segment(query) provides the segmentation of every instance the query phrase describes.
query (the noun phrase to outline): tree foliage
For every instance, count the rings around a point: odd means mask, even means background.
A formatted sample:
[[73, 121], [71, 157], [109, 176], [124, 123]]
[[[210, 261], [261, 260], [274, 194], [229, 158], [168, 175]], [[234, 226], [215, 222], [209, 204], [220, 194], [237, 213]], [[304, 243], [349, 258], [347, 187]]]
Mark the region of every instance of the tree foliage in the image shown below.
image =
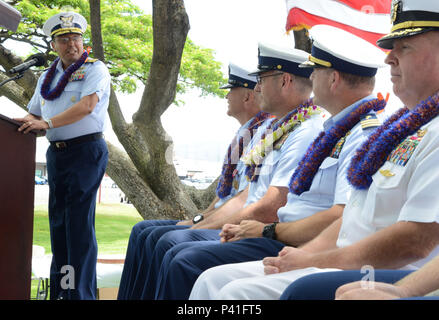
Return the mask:
[[[7, 49], [17, 47], [17, 43], [25, 43], [31, 46], [32, 50], [45, 53], [50, 61], [56, 58], [50, 48], [50, 39], [43, 34], [41, 28], [47, 19], [58, 12], [69, 11], [79, 12], [91, 23], [84, 36], [84, 44], [93, 47], [91, 54], [106, 62], [111, 74], [113, 86], [110, 99], [109, 114], [113, 129], [124, 149], [120, 150], [107, 141], [110, 153], [107, 172], [125, 193], [145, 219], [176, 218], [186, 218], [191, 213], [207, 205], [213, 196], [214, 183], [205, 191], [199, 191], [186, 187], [180, 182], [169, 156], [172, 152], [172, 140], [161, 125], [160, 117], [175, 100], [177, 94], [195, 88], [200, 89], [201, 95], [225, 95], [217, 88], [226, 82], [220, 70], [220, 64], [213, 59], [213, 51], [196, 45], [188, 39], [189, 21], [182, 0], [153, 0], [153, 15], [146, 15], [128, 0], [92, 0], [88, 1], [80, 0], [21, 0], [8, 2], [22, 13], [23, 19], [16, 33], [0, 31], [0, 64], [6, 71], [18, 64], [27, 56], [25, 50], [15, 52]], [[0, 88], [0, 93], [24, 109], [35, 90], [38, 72], [27, 71], [22, 79], [10, 83]], [[131, 124], [125, 120], [118, 101], [116, 92], [135, 93], [139, 82], [145, 85], [139, 107]], [[0, 72], [0, 82], [7, 77], [5, 72]]]
[[[125, 93], [133, 93], [137, 90], [139, 83], [147, 82], [152, 59], [153, 45], [152, 15], [144, 14], [142, 10], [128, 0], [107, 0], [101, 2], [101, 27], [106, 63], [112, 76], [112, 80], [116, 90]], [[23, 18], [16, 33], [4, 31], [0, 34], [2, 42], [9, 39], [31, 45], [34, 51], [47, 53], [52, 61], [55, 57], [50, 48], [50, 37], [46, 37], [42, 32], [42, 26], [48, 18], [57, 13], [69, 10], [79, 12], [90, 22], [90, 14], [89, 1], [81, 0], [70, 1], [56, 0], [20, 0], [8, 2], [21, 12]], [[217, 89], [225, 80], [221, 71], [221, 64], [215, 61], [213, 50], [198, 46], [188, 39], [185, 44], [177, 87], [177, 93], [183, 93], [194, 88], [200, 89], [201, 95], [209, 95], [224, 96], [224, 91]], [[84, 46], [93, 46], [91, 39], [91, 31], [90, 24], [84, 37]]]

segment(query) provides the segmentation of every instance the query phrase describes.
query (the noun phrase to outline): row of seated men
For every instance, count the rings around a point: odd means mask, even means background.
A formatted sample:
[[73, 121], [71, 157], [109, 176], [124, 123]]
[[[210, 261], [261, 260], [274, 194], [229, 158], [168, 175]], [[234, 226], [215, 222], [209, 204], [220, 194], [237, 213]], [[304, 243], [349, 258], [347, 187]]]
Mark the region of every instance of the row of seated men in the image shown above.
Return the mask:
[[[439, 288], [438, 262], [439, 224], [439, 199], [435, 194], [439, 172], [436, 167], [439, 159], [439, 94], [439, 57], [435, 53], [439, 48], [439, 33], [436, 26], [439, 19], [439, 6], [428, 1], [405, 0], [393, 13], [393, 31], [378, 41], [378, 47], [390, 50], [385, 52], [372, 44], [345, 31], [330, 26], [316, 25], [309, 31], [314, 44], [310, 55], [300, 50], [259, 44], [257, 71], [251, 72], [230, 63], [229, 74], [228, 113], [242, 124], [226, 154], [215, 200], [207, 210], [186, 221], [168, 220], [149, 220], [138, 223], [132, 229], [117, 299], [327, 299], [340, 298], [389, 298], [422, 297]], [[394, 93], [404, 105], [392, 113], [386, 111], [386, 97], [374, 95], [376, 72], [386, 64], [390, 65]], [[368, 266], [377, 282], [367, 286], [355, 281], [365, 279], [361, 269]]]

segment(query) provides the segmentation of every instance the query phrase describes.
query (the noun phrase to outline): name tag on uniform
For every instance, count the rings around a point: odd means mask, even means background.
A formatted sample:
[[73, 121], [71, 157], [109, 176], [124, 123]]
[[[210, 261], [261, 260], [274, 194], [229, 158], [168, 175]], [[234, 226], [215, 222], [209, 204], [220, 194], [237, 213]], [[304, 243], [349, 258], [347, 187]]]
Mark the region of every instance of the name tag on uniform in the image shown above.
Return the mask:
[[403, 141], [392, 151], [387, 160], [388, 161], [401, 166], [405, 166], [409, 160], [419, 144], [422, 139], [426, 133], [427, 130], [419, 130], [416, 134], [408, 137]]

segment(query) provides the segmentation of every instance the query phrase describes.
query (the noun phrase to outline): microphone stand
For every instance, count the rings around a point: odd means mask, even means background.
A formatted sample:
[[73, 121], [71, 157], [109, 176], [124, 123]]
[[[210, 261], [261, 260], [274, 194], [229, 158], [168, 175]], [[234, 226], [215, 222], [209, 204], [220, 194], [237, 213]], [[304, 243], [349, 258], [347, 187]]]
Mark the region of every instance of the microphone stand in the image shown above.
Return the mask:
[[0, 87], [2, 86], [8, 82], [13, 80], [17, 80], [23, 77], [24, 75], [24, 71], [19, 73], [18, 74], [11, 78], [5, 80], [0, 83]]

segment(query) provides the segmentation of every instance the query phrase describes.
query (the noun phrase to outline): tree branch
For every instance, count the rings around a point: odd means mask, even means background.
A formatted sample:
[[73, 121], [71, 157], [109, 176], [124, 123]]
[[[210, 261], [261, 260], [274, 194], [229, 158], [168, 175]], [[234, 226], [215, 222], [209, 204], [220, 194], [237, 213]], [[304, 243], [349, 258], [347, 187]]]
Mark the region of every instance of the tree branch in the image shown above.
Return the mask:
[[[127, 124], [120, 107], [120, 105], [115, 92], [112, 87], [108, 111], [111, 123], [114, 131], [119, 140], [124, 147], [134, 164], [140, 174], [144, 177], [146, 176], [145, 169], [148, 165], [150, 158], [147, 146], [143, 141], [136, 128]], [[100, 0], [90, 0], [90, 19], [92, 38], [93, 52], [96, 58], [102, 61], [105, 61], [105, 56], [103, 46], [103, 41], [101, 31], [100, 6]]]
[[[26, 43], [30, 45], [36, 49], [40, 49], [45, 51], [46, 53], [50, 51], [51, 50], [49, 45], [50, 41], [47, 41], [47, 37], [44, 36], [38, 33], [22, 34], [18, 33], [10, 34], [9, 33], [5, 31], [6, 32], [0, 32], [0, 37], [5, 40], [8, 39], [19, 42]], [[29, 36], [33, 36], [41, 38], [40, 40], [44, 41], [45, 45], [42, 44], [36, 41], [31, 40]]]
[[199, 210], [202, 210], [206, 209], [208, 205], [212, 202], [215, 197], [215, 193], [217, 185], [218, 185], [219, 177], [216, 180], [210, 184], [207, 188], [203, 190], [199, 190], [192, 186], [188, 186], [183, 184], [183, 187], [185, 191], [191, 198]]
[[176, 92], [177, 81], [181, 63], [181, 59], [189, 27], [189, 21], [182, 0], [153, 0], [153, 38], [154, 46], [150, 72], [142, 98], [140, 107], [133, 117], [133, 123], [147, 144], [148, 153], [152, 159], [145, 168], [145, 179], [158, 197], [165, 202], [172, 206], [179, 212], [193, 212], [198, 210], [192, 200], [188, 198], [176, 173], [174, 165], [169, 159], [169, 154], [172, 154], [172, 140], [163, 128], [160, 118], [163, 113], [171, 104], [174, 100]]
[[[18, 106], [24, 110], [27, 111], [27, 105], [29, 101], [29, 100], [24, 97], [24, 89], [14, 82], [11, 81], [0, 87], [0, 96], [4, 96], [13, 102]], [[0, 75], [0, 82], [4, 81], [5, 80], [9, 78], [5, 75], [1, 74]]]
[[[109, 152], [109, 160], [107, 168], [107, 172], [122, 190], [126, 190], [126, 194], [141, 215], [145, 219], [174, 219], [178, 213], [174, 211], [172, 207], [165, 204], [160, 200], [138, 174], [136, 169], [126, 154], [107, 141]], [[177, 217], [184, 219], [187, 217], [181, 212]]]
[[[19, 106], [24, 109], [26, 109], [26, 106], [32, 97], [34, 91], [38, 80], [38, 77], [32, 71], [28, 70], [21, 79], [14, 81], [18, 85], [14, 87], [13, 83], [6, 84], [3, 88], [0, 88], [0, 92], [16, 103]], [[17, 65], [24, 62], [23, 60], [15, 55], [9, 50], [4, 47], [5, 46], [0, 45], [0, 66], [1, 64], [6, 71]], [[8, 78], [3, 74], [2, 76], [3, 80]], [[16, 96], [14, 95], [20, 92], [20, 96]]]
[[294, 31], [295, 47], [295, 48], [303, 50], [309, 53], [311, 52], [312, 44], [308, 34], [308, 32], [305, 28], [303, 29], [298, 31]]
[[91, 37], [93, 45], [93, 52], [95, 57], [101, 61], [105, 62], [105, 58], [103, 44], [101, 29], [101, 19], [100, 0], [90, 0], [90, 15], [91, 33]]
[[140, 107], [134, 118], [135, 122], [147, 123], [155, 119], [160, 119], [160, 117], [174, 100], [176, 92], [176, 85], [181, 63], [181, 59], [189, 28], [189, 20], [184, 7], [184, 2], [180, 0], [153, 0], [153, 37], [154, 41], [153, 56], [151, 65], [149, 78], [146, 84]]
[[[101, 29], [101, 21], [100, 4], [100, 0], [89, 0], [90, 8], [90, 24], [91, 28], [92, 40], [93, 53], [96, 58], [104, 62], [105, 62], [105, 56], [103, 46], [103, 41]], [[108, 111], [109, 115], [112, 125], [113, 129], [123, 145], [126, 146], [123, 142], [125, 136], [128, 128], [127, 124], [125, 120], [122, 112], [115, 92], [112, 86], [111, 91], [109, 106]]]

